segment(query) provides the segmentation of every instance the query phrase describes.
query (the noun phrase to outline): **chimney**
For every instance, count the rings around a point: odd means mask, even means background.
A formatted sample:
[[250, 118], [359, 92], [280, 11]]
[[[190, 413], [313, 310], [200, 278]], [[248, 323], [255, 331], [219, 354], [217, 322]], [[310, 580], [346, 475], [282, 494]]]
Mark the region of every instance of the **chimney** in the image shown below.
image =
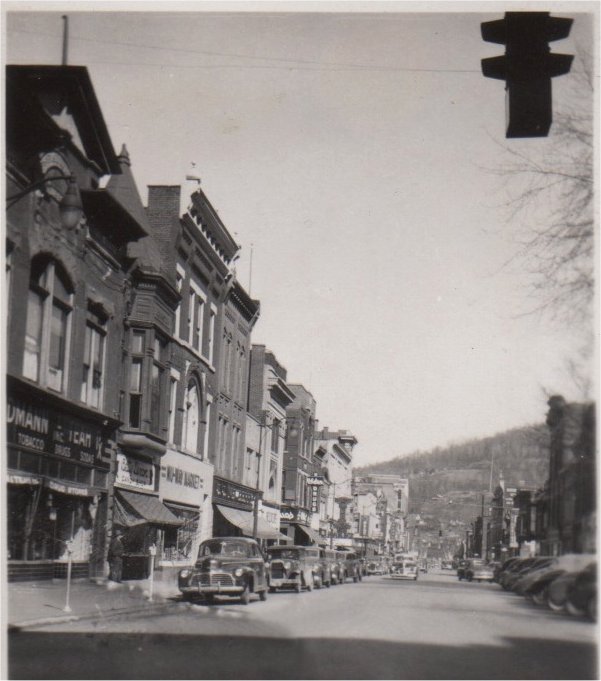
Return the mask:
[[180, 216], [179, 209], [181, 187], [177, 185], [172, 186], [158, 185], [150, 185], [148, 189], [148, 206], [146, 210], [147, 217], [152, 229], [154, 239], [159, 248], [166, 272], [170, 277], [175, 278], [175, 265], [176, 251], [174, 247], [178, 237]]

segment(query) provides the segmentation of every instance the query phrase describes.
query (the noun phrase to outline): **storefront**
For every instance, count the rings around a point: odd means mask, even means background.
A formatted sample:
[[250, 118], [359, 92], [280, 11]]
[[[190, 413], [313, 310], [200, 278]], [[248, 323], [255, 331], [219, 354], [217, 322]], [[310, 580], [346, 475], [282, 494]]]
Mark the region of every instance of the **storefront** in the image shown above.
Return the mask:
[[195, 561], [200, 541], [212, 537], [212, 519], [211, 496], [213, 481], [213, 466], [191, 455], [168, 449], [161, 459], [160, 467], [159, 496], [164, 505], [181, 521], [181, 525], [167, 527], [164, 531], [160, 561], [163, 566], [182, 564], [188, 565]]
[[165, 532], [179, 528], [184, 522], [159, 500], [159, 475], [160, 457], [146, 456], [139, 452], [134, 454], [121, 450], [116, 453], [116, 468], [114, 490], [113, 525], [123, 530], [123, 543], [125, 551], [123, 558], [123, 580], [143, 579], [148, 576], [150, 568], [151, 547], [156, 547], [157, 562], [162, 553]]
[[41, 579], [65, 576], [69, 551], [73, 564], [73, 573], [75, 577], [102, 576], [104, 563], [109, 475], [114, 436], [117, 422], [40, 389], [9, 377], [7, 393], [7, 542], [10, 580]]
[[326, 543], [317, 530], [310, 526], [311, 514], [305, 509], [289, 506], [282, 506], [280, 513], [281, 532], [284, 533], [287, 539], [296, 545], [325, 545]]
[[287, 539], [281, 533], [270, 525], [258, 512], [258, 503], [255, 516], [255, 505], [256, 495], [262, 493], [246, 486], [215, 476], [213, 490], [214, 517], [213, 530], [213, 536], [255, 536], [255, 527], [258, 540], [272, 540]]

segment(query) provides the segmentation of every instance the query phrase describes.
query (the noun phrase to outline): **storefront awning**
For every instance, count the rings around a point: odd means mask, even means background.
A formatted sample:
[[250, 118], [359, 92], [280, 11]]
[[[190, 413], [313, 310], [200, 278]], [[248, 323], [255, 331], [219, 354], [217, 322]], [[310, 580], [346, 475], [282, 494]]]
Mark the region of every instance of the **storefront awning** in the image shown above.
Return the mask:
[[[245, 536], [253, 537], [254, 517], [252, 512], [235, 509], [216, 504], [217, 508], [225, 518], [229, 522], [239, 528]], [[259, 516], [257, 526], [257, 536], [262, 539], [288, 539], [288, 537], [274, 529], [269, 523]]]
[[316, 531], [313, 528], [298, 524], [297, 525], [305, 534], [310, 540], [316, 544], [321, 544], [325, 545], [328, 541], [323, 537]]
[[178, 519], [160, 500], [155, 497], [139, 493], [122, 490], [118, 490], [115, 496], [116, 521], [125, 526], [130, 527], [144, 523], [148, 523], [156, 525], [165, 525], [178, 526], [182, 524], [182, 520]]

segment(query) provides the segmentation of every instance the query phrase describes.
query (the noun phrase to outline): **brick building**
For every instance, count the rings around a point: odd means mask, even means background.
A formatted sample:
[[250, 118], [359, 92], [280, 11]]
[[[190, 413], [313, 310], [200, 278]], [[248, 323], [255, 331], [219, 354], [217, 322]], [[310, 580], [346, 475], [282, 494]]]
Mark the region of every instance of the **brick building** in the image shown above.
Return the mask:
[[121, 170], [86, 68], [74, 66], [8, 66], [6, 70], [7, 176], [7, 219], [6, 223], [8, 327], [7, 332], [7, 474], [9, 579], [64, 576], [68, 551], [72, 556], [75, 575], [102, 576], [106, 551], [109, 500], [120, 411], [121, 361], [124, 339], [125, 291], [129, 264], [127, 246], [147, 234], [145, 224], [130, 213], [113, 186], [103, 185], [103, 178], [120, 176]]
[[320, 540], [320, 534], [311, 526], [312, 514], [312, 487], [309, 483], [312, 476], [319, 474], [320, 466], [314, 456], [315, 449], [314, 445], [316, 402], [311, 393], [299, 384], [287, 384], [294, 395], [294, 399], [287, 408], [286, 413], [287, 424], [282, 483], [281, 531], [295, 544], [306, 545], [317, 544]]
[[293, 401], [295, 396], [287, 386], [287, 371], [278, 361], [274, 354], [263, 345], [252, 344], [250, 363], [248, 411], [245, 471], [247, 475], [244, 483], [250, 486], [258, 484], [261, 494], [259, 514], [277, 533], [270, 539], [279, 539], [282, 478], [284, 454], [286, 442], [286, 410]]

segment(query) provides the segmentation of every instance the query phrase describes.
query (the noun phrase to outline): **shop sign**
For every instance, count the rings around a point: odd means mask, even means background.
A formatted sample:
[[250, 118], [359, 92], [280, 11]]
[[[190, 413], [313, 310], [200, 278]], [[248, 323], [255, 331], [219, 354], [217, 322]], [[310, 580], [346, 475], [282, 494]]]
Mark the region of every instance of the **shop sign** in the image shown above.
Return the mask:
[[283, 507], [280, 513], [280, 519], [284, 521], [295, 522], [308, 523], [309, 515], [307, 511], [303, 509], [294, 508], [290, 507]]
[[61, 483], [52, 480], [46, 481], [46, 487], [51, 490], [62, 494], [74, 496], [93, 496], [93, 495], [88, 488], [84, 488]]
[[312, 486], [321, 486], [325, 483], [322, 476], [309, 476], [307, 479], [307, 485]]
[[319, 513], [320, 491], [320, 487], [314, 484], [311, 488], [311, 513]]
[[210, 488], [212, 473], [212, 467], [202, 462], [169, 449], [161, 459], [159, 489], [160, 498], [168, 499], [197, 506], [203, 501], [203, 491]]
[[14, 445], [61, 457], [76, 462], [90, 465], [107, 470], [110, 468], [110, 456], [105, 451], [109, 446], [109, 439], [104, 436], [100, 427], [71, 415], [67, 415], [49, 408], [37, 405], [33, 401], [7, 396], [7, 441], [9, 445]]
[[218, 478], [214, 478], [213, 493], [213, 502], [231, 506], [242, 509], [249, 510], [253, 510], [256, 492], [230, 481]]
[[115, 481], [116, 483], [150, 491], [155, 491], [155, 486], [154, 465], [151, 461], [147, 461], [129, 456], [119, 451], [116, 456], [117, 465], [117, 469]]

